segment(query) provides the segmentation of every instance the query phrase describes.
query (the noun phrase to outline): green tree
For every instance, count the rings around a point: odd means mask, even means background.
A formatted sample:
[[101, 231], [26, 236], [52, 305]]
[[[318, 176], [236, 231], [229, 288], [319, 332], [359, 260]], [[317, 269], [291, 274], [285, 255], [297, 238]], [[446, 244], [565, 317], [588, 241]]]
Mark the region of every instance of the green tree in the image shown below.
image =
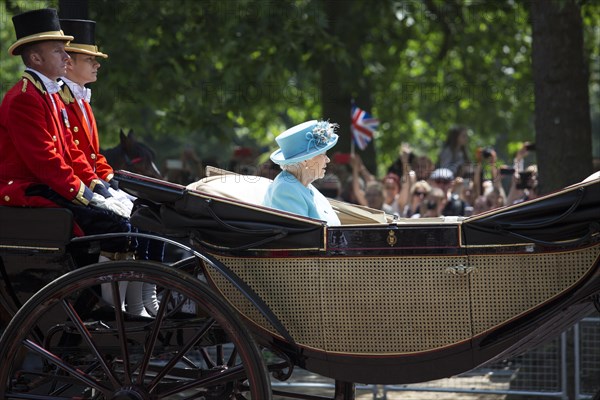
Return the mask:
[[[104, 147], [116, 143], [120, 128], [130, 128], [157, 148], [161, 158], [175, 156], [184, 143], [192, 144], [201, 156], [227, 160], [234, 145], [246, 144], [272, 150], [274, 137], [286, 127], [310, 118], [325, 117], [342, 124], [339, 151], [348, 149], [350, 141], [348, 125], [351, 98], [382, 121], [377, 137], [363, 156], [379, 166], [380, 175], [395, 158], [401, 141], [410, 143], [416, 152], [435, 159], [450, 127], [458, 122], [472, 128], [471, 153], [479, 146], [494, 146], [506, 163], [523, 140], [534, 140], [534, 78], [532, 72], [532, 28], [528, 1], [512, 0], [485, 1], [461, 0], [393, 0], [365, 1], [303, 0], [259, 1], [245, 0], [142, 0], [88, 0], [90, 18], [98, 21], [96, 35], [100, 46], [110, 57], [103, 63], [97, 83], [93, 84], [93, 99]], [[581, 1], [584, 65], [598, 65], [600, 3]], [[2, 44], [15, 40], [10, 16], [27, 9], [58, 5], [56, 1], [34, 1], [0, 0], [3, 14], [0, 23]], [[0, 54], [2, 93], [17, 81], [22, 68], [19, 59]], [[592, 76], [593, 102], [599, 103], [599, 71]], [[550, 164], [542, 162], [542, 175]], [[578, 179], [582, 172], [565, 179]]]
[[547, 192], [561, 188], [586, 177], [592, 172], [592, 153], [591, 126], [588, 85], [588, 66], [584, 53], [582, 20], [580, 7], [575, 0], [554, 0], [543, 2], [532, 1], [533, 50], [533, 65], [535, 88], [535, 120], [539, 167], [543, 174], [540, 182], [542, 191]]

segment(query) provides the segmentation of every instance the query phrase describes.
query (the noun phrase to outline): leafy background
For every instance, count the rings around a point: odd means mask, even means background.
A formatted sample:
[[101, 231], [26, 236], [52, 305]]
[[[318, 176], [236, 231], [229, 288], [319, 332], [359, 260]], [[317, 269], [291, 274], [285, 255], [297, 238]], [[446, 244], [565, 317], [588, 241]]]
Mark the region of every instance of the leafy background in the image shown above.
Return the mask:
[[[334, 65], [344, 90], [365, 101], [364, 106], [382, 121], [370, 155], [380, 174], [396, 158], [400, 143], [408, 142], [416, 153], [429, 155], [434, 161], [451, 125], [464, 124], [472, 129], [470, 144], [472, 155], [479, 146], [493, 146], [506, 163], [524, 140], [535, 140], [533, 121], [534, 103], [531, 63], [531, 28], [529, 2], [516, 0], [337, 1], [332, 5], [320, 0], [253, 1], [247, 0], [88, 0], [89, 18], [97, 21], [96, 36], [101, 50], [109, 54], [93, 87], [93, 102], [104, 148], [117, 144], [119, 129], [131, 129], [157, 150], [160, 160], [178, 157], [183, 146], [192, 146], [201, 157], [224, 165], [237, 145], [257, 147], [265, 156], [272, 150], [274, 137], [287, 127], [307, 119], [320, 118], [330, 101], [336, 101], [337, 86], [328, 86], [325, 67]], [[593, 155], [600, 159], [600, 1], [581, 1], [581, 11], [584, 24], [585, 54], [590, 67], [590, 95], [594, 142]], [[8, 56], [6, 50], [15, 39], [10, 16], [25, 10], [58, 6], [58, 1], [0, 0], [0, 82], [1, 95], [18, 80], [22, 67], [18, 58]], [[342, 132], [343, 151], [350, 141], [349, 132]]]

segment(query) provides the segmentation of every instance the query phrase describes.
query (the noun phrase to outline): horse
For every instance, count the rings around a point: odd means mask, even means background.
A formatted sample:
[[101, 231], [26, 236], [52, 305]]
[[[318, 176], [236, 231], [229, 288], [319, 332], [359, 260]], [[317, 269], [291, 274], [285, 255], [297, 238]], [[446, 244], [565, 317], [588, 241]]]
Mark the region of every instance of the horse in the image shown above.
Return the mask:
[[155, 178], [162, 179], [162, 175], [156, 165], [155, 162], [156, 155], [153, 149], [147, 145], [137, 140], [131, 128], [126, 136], [122, 128], [120, 131], [120, 142], [117, 146], [103, 150], [102, 153], [106, 158], [110, 166], [115, 170], [123, 169], [132, 172]]

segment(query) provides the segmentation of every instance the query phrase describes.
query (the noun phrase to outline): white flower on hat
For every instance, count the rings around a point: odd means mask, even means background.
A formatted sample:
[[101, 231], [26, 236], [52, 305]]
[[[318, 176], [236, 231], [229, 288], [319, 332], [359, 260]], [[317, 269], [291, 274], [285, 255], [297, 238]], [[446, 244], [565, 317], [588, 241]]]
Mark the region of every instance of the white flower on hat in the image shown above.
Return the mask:
[[306, 138], [308, 141], [307, 148], [308, 152], [313, 145], [317, 149], [328, 144], [339, 125], [335, 123], [330, 123], [327, 121], [319, 121], [316, 125], [312, 130], [306, 134]]

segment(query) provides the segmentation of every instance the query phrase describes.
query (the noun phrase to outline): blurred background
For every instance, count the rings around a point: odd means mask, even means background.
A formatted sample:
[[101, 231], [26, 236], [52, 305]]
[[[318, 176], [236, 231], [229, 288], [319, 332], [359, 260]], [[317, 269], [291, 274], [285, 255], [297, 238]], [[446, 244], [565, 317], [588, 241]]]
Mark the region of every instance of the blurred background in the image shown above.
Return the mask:
[[350, 114], [352, 102], [380, 120], [372, 142], [365, 150], [357, 150], [368, 169], [381, 178], [399, 156], [401, 144], [409, 144], [414, 155], [427, 156], [435, 162], [452, 126], [461, 125], [468, 127], [468, 152], [472, 161], [483, 147], [496, 150], [498, 163], [510, 165], [524, 142], [536, 142], [536, 161], [540, 174], [540, 192], [547, 192], [581, 180], [599, 167], [600, 145], [600, 2], [591, 0], [522, 1], [518, 0], [377, 0], [283, 0], [273, 1], [231, 0], [0, 0], [0, 96], [19, 79], [23, 67], [19, 59], [8, 55], [7, 49], [15, 39], [11, 16], [30, 9], [57, 7], [61, 18], [88, 18], [97, 21], [96, 37], [100, 50], [110, 55], [102, 64], [97, 82], [90, 85], [103, 148], [118, 144], [120, 130], [131, 131], [155, 150], [160, 170], [178, 167], [186, 158], [227, 168], [237, 155], [250, 151], [254, 165], [260, 165], [274, 148], [274, 137], [288, 127], [308, 119], [327, 119], [340, 124], [340, 141], [335, 150], [344, 153], [351, 151]]

